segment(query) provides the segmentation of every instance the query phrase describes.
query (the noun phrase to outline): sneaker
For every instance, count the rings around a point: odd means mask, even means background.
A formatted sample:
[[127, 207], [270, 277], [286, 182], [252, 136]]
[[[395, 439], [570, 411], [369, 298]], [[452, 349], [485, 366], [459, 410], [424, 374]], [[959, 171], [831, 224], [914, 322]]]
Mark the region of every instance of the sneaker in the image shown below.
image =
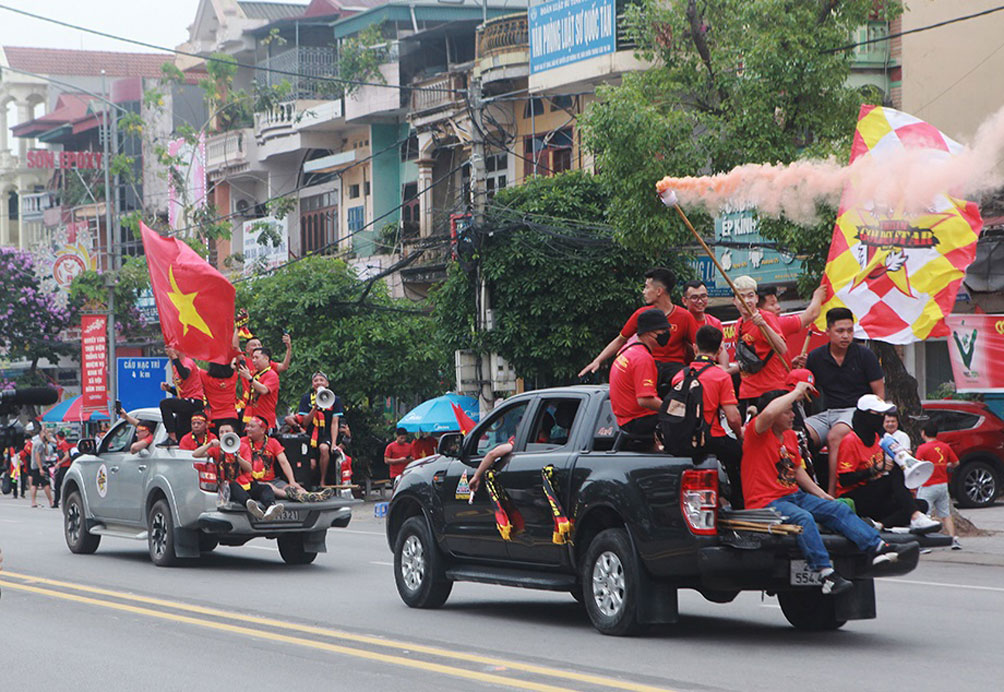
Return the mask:
[[314, 497], [309, 501], [316, 502], [321, 502], [330, 499], [336, 495], [337, 491], [333, 488], [325, 488], [310, 494]]
[[178, 442], [169, 438], [168, 438], [163, 441], [155, 445], [156, 447], [161, 448], [168, 448], [178, 446]]
[[291, 500], [298, 502], [302, 502], [306, 501], [307, 494], [298, 488], [286, 485], [285, 489], [286, 497]]
[[277, 503], [268, 507], [265, 511], [263, 517], [265, 520], [269, 520], [283, 512], [284, 507], [281, 503]]
[[910, 532], [914, 534], [925, 534], [935, 532], [941, 529], [941, 523], [934, 520], [927, 515], [921, 513], [910, 521]]
[[260, 504], [256, 501], [252, 499], [248, 499], [246, 502], [246, 507], [249, 513], [253, 516], [258, 519], [262, 519], [265, 517], [265, 513], [262, 508]]
[[960, 542], [957, 537], [953, 537], [952, 539], [951, 550], [962, 550], [962, 546]]
[[837, 595], [853, 588], [852, 582], [843, 578], [835, 570], [823, 578], [821, 590], [823, 595]]
[[897, 548], [890, 544], [883, 541], [873, 553], [872, 561], [872, 565], [876, 566], [884, 564], [897, 562], [899, 558], [899, 554]]
[[888, 532], [896, 534], [907, 534], [911, 532], [911, 529], [908, 527], [903, 527], [897, 526], [895, 527], [891, 527], [887, 529]]

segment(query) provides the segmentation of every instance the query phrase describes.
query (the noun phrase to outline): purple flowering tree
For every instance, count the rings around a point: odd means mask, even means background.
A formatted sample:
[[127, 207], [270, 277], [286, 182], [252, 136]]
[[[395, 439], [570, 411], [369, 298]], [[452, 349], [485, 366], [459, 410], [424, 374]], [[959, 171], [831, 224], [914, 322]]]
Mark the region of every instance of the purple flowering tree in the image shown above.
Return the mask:
[[58, 306], [53, 294], [42, 290], [34, 269], [34, 259], [30, 253], [13, 248], [0, 247], [0, 355], [10, 360], [27, 360], [31, 362], [31, 373], [34, 374], [39, 359], [46, 358], [54, 362], [60, 354], [68, 351], [68, 346], [60, 341], [59, 333], [70, 325], [70, 309]]

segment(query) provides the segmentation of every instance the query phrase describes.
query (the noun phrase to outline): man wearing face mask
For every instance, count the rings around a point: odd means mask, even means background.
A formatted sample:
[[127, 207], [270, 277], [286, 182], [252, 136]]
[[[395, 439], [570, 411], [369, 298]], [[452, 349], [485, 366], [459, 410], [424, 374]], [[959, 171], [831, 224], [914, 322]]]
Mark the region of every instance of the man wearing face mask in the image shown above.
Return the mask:
[[880, 445], [885, 414], [894, 412], [897, 407], [873, 394], [865, 394], [858, 399], [852, 418], [852, 429], [841, 441], [837, 459], [837, 496], [853, 499], [858, 514], [872, 519], [888, 529], [898, 527], [917, 534], [927, 533], [941, 529], [941, 524], [918, 510], [914, 499], [905, 485], [902, 471], [898, 465], [886, 457]]
[[611, 406], [620, 428], [632, 438], [639, 441], [640, 446], [647, 448], [654, 444], [654, 435], [658, 421], [658, 412], [662, 404], [656, 388], [658, 373], [652, 351], [670, 340], [670, 326], [663, 311], [657, 308], [649, 308], [637, 317], [637, 340], [630, 343], [620, 350], [611, 366], [610, 379], [610, 394]]

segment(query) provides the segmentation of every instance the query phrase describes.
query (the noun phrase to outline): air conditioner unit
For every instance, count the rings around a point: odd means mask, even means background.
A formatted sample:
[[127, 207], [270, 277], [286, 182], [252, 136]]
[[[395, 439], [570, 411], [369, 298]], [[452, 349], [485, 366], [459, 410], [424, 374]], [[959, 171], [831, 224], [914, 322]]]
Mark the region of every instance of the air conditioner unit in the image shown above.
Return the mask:
[[466, 350], [457, 350], [455, 353], [455, 366], [456, 388], [459, 393], [472, 393], [477, 396], [479, 386], [477, 367], [477, 354], [472, 351]]
[[250, 208], [250, 203], [245, 199], [240, 199], [236, 201], [235, 208], [236, 213], [240, 215], [247, 215], [248, 211]]
[[497, 354], [493, 353], [489, 358], [490, 364], [490, 371], [491, 387], [494, 392], [515, 392], [517, 377], [515, 369]]

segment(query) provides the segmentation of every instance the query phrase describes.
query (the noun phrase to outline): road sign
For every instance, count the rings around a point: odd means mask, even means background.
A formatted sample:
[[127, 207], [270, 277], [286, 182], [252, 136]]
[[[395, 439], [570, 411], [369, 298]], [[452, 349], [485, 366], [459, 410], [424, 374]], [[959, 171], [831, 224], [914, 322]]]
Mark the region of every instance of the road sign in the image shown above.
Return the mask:
[[117, 358], [117, 372], [118, 398], [127, 411], [137, 408], [158, 406], [167, 393], [160, 389], [161, 383], [170, 382], [169, 359], [165, 357]]

